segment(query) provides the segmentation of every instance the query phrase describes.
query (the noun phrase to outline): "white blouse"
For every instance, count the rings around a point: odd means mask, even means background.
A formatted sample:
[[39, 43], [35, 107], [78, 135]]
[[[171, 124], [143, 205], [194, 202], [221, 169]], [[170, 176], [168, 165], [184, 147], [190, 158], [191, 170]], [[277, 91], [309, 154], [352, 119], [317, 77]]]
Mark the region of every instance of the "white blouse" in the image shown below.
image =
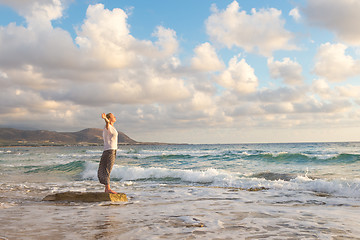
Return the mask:
[[108, 129], [104, 128], [103, 132], [104, 146], [104, 151], [112, 149], [117, 150], [118, 146], [118, 134], [117, 130], [113, 126], [109, 124]]

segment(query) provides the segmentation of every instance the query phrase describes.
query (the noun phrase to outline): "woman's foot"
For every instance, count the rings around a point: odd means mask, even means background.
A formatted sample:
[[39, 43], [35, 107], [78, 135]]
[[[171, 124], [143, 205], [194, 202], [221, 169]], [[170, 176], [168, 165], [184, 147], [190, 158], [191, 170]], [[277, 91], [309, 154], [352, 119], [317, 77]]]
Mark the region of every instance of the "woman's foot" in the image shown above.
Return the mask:
[[116, 194], [118, 193], [110, 189], [109, 190], [105, 190], [105, 193], [109, 193]]
[[116, 192], [112, 190], [111, 190], [109, 185], [106, 185], [105, 188], [105, 193], [109, 193], [116, 194], [118, 193]]

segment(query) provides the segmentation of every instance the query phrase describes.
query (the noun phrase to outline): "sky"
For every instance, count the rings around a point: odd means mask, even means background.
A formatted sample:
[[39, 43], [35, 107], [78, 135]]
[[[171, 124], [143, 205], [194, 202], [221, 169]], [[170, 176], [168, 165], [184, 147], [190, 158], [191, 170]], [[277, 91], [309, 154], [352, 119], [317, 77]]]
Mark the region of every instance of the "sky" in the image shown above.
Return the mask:
[[81, 0], [0, 0], [0, 126], [34, 130], [79, 131], [85, 128], [103, 128], [104, 124], [100, 114], [111, 112], [117, 117], [116, 128], [135, 140], [177, 143], [256, 143], [279, 142], [359, 141], [360, 123], [360, 19], [360, 1], [352, 0], [236, 0], [203, 0], [199, 1], [187, 0]]

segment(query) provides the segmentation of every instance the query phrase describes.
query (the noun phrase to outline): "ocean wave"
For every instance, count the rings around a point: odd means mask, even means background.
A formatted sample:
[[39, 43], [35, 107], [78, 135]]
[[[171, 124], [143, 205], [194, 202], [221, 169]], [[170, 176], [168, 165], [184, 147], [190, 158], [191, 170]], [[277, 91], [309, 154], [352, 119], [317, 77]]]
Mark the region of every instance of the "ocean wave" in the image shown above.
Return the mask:
[[[173, 182], [181, 184], [194, 184], [204, 186], [224, 187], [248, 189], [253, 188], [264, 188], [276, 190], [303, 191], [309, 191], [317, 193], [321, 193], [330, 194], [335, 196], [360, 198], [360, 179], [354, 179], [350, 180], [342, 179], [335, 179], [331, 180], [311, 178], [307, 176], [302, 176], [289, 174], [267, 173], [267, 176], [263, 173], [258, 175], [254, 174], [250, 176], [245, 176], [240, 174], [217, 169], [195, 170], [172, 169], [151, 167], [147, 168], [137, 167], [121, 166], [115, 165], [111, 174], [112, 181], [147, 181], [163, 183], [169, 183]], [[98, 165], [93, 163], [87, 163], [84, 170], [81, 175], [82, 179], [86, 179], [97, 180], [97, 171]]]
[[26, 173], [48, 173], [50, 174], [56, 172], [63, 172], [72, 173], [74, 174], [79, 173], [83, 171], [85, 167], [85, 161], [73, 161], [68, 163], [62, 164], [58, 164], [46, 166], [36, 167], [32, 167], [32, 169], [25, 172]]
[[346, 180], [348, 179], [335, 179], [330, 181], [323, 179], [311, 179], [305, 176], [299, 176], [283, 186], [287, 188], [287, 189], [292, 190], [311, 191], [317, 193], [323, 193], [336, 196], [345, 197], [349, 197], [360, 198], [360, 179]]
[[303, 153], [289, 153], [283, 152], [281, 153], [265, 153], [250, 155], [243, 157], [243, 159], [279, 163], [290, 163], [305, 164], [309, 163], [328, 164], [341, 164], [345, 163], [349, 164], [359, 162], [360, 160], [360, 154], [348, 154], [344, 153], [338, 154], [324, 154], [320, 155], [316, 154], [315, 155]]
[[259, 150], [230, 150], [204, 149], [193, 150], [189, 149], [177, 150], [143, 150], [132, 149], [128, 150], [118, 150], [117, 157], [121, 159], [139, 159], [162, 160], [192, 159], [211, 160], [240, 160], [259, 161], [279, 163], [286, 163], [307, 164], [305, 163], [336, 164], [350, 163], [360, 162], [360, 154], [350, 153], [337, 153], [329, 151], [319, 152], [320, 151], [312, 152], [307, 151], [305, 152], [269, 151]]
[[101, 155], [101, 153], [93, 152], [89, 152], [84, 153], [80, 153], [62, 154], [58, 154], [56, 157], [59, 159], [100, 159]]
[[[145, 180], [155, 180], [159, 179], [176, 180], [180, 180], [186, 182], [209, 183], [215, 182], [218, 179], [223, 179], [227, 177], [232, 177], [227, 172], [219, 170], [213, 169], [208, 169], [204, 171], [185, 170], [179, 169], [172, 169], [152, 167], [147, 168], [137, 167], [119, 166], [115, 165], [111, 173], [111, 177], [117, 179], [121, 179], [122, 181]], [[97, 180], [97, 172], [98, 164], [92, 163], [87, 163], [84, 171], [81, 176], [85, 179], [90, 179]]]
[[119, 149], [117, 152], [117, 157], [122, 158], [146, 159], [151, 159], [155, 158], [164, 159], [185, 159], [189, 158], [206, 157], [217, 155], [221, 155], [221, 152], [216, 151], [204, 150], [145, 150], [138, 150], [134, 149], [124, 150]]

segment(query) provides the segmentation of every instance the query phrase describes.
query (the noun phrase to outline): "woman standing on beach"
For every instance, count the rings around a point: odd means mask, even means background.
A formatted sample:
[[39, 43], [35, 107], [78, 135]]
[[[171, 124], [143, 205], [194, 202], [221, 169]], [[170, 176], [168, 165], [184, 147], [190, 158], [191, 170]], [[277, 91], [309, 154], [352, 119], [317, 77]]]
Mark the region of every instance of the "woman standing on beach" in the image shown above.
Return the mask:
[[116, 192], [110, 189], [110, 174], [116, 158], [116, 153], [118, 142], [118, 133], [114, 126], [113, 126], [116, 121], [115, 116], [111, 113], [105, 114], [103, 112], [102, 117], [105, 121], [106, 125], [104, 129], [103, 128], [104, 150], [100, 162], [98, 172], [98, 176], [99, 182], [105, 185], [105, 193], [112, 193], [116, 194]]

